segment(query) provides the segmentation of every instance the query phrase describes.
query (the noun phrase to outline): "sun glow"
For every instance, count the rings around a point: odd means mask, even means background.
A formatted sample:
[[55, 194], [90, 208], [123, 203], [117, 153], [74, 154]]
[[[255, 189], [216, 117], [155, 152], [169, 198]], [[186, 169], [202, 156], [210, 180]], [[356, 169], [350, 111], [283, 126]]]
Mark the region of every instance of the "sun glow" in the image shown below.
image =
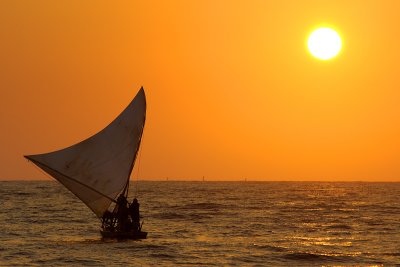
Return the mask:
[[323, 60], [327, 60], [332, 58], [336, 56], [340, 51], [342, 46], [342, 42], [340, 37], [338, 33], [334, 30], [330, 28], [318, 28], [310, 34], [307, 44], [310, 52], [313, 56], [319, 59]]

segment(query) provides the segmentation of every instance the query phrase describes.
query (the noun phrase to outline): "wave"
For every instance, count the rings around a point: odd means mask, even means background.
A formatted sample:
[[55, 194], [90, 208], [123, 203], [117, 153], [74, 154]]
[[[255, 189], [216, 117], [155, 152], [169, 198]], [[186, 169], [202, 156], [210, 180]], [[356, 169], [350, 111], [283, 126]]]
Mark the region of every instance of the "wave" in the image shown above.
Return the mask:
[[326, 227], [328, 229], [333, 229], [348, 230], [352, 230], [353, 228], [352, 226], [344, 224], [333, 224]]
[[16, 196], [33, 196], [36, 194], [32, 192], [13, 192], [13, 195]]
[[254, 247], [259, 249], [275, 252], [285, 252], [289, 249], [288, 248], [280, 246], [268, 245], [259, 245], [255, 244], [251, 247], [255, 248]]
[[383, 253], [383, 255], [388, 256], [400, 256], [400, 252], [397, 252], [393, 253]]
[[187, 210], [213, 210], [229, 208], [231, 209], [234, 207], [230, 206], [221, 204], [205, 202], [201, 202], [199, 203], [187, 204], [181, 207], [177, 207], [180, 209]]
[[153, 218], [162, 219], [172, 219], [170, 220], [177, 219], [186, 219], [187, 216], [183, 215], [185, 214], [174, 212], [162, 212], [164, 213], [160, 213], [152, 215]]
[[94, 260], [77, 258], [61, 257], [56, 257], [58, 258], [44, 260], [40, 259], [39, 259], [33, 262], [40, 265], [56, 265], [65, 264], [69, 265], [86, 266], [97, 266], [102, 262], [99, 260]]
[[349, 256], [333, 254], [331, 255], [326, 254], [322, 254], [307, 252], [291, 252], [293, 253], [288, 253], [284, 255], [283, 254], [283, 258], [291, 260], [300, 261], [331, 261], [333, 260], [338, 261], [342, 261], [352, 258]]

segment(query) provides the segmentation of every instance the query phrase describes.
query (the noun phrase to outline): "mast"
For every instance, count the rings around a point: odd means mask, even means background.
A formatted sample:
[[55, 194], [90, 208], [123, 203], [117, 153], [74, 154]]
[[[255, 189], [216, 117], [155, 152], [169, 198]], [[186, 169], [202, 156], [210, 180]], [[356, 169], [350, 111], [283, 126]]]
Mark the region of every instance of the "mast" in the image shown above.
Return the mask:
[[[143, 126], [140, 135], [138, 144], [134, 155], [135, 155], [133, 159], [131, 164], [129, 173], [126, 184], [122, 193], [121, 194], [125, 196], [127, 199], [128, 195], [129, 187], [131, 173], [132, 173], [137, 156], [139, 151], [141, 142], [142, 140], [144, 129], [146, 118], [146, 111], [144, 114], [143, 122]], [[145, 111], [147, 107], [146, 106], [147, 105], [145, 101], [145, 109]], [[140, 90], [144, 90], [142, 86]]]

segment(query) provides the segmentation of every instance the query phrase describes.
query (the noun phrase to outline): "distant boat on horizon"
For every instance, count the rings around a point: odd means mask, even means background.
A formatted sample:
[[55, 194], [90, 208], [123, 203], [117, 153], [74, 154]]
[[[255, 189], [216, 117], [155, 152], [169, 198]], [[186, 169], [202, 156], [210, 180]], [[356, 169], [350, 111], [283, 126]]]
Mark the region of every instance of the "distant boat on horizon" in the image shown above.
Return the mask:
[[116, 238], [143, 239], [147, 237], [147, 232], [142, 231], [142, 223], [140, 223], [139, 204], [135, 198], [130, 204], [128, 200], [129, 182], [142, 139], [146, 115], [146, 99], [143, 87], [142, 86], [136, 96], [120, 115], [105, 128], [89, 138], [69, 147], [56, 151], [48, 153], [23, 156], [29, 160], [62, 184], [91, 209], [102, 222], [101, 231], [102, 238]]

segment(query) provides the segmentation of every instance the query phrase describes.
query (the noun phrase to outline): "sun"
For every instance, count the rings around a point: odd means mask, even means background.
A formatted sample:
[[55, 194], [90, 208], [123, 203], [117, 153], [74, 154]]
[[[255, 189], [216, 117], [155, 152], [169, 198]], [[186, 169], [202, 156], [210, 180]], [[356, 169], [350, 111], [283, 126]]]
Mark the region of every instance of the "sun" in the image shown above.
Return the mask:
[[315, 30], [311, 33], [308, 39], [307, 44], [309, 50], [312, 55], [317, 58], [321, 60], [328, 60], [336, 56], [340, 51], [342, 47], [342, 42], [340, 37], [338, 33], [334, 30], [326, 27], [322, 27]]

